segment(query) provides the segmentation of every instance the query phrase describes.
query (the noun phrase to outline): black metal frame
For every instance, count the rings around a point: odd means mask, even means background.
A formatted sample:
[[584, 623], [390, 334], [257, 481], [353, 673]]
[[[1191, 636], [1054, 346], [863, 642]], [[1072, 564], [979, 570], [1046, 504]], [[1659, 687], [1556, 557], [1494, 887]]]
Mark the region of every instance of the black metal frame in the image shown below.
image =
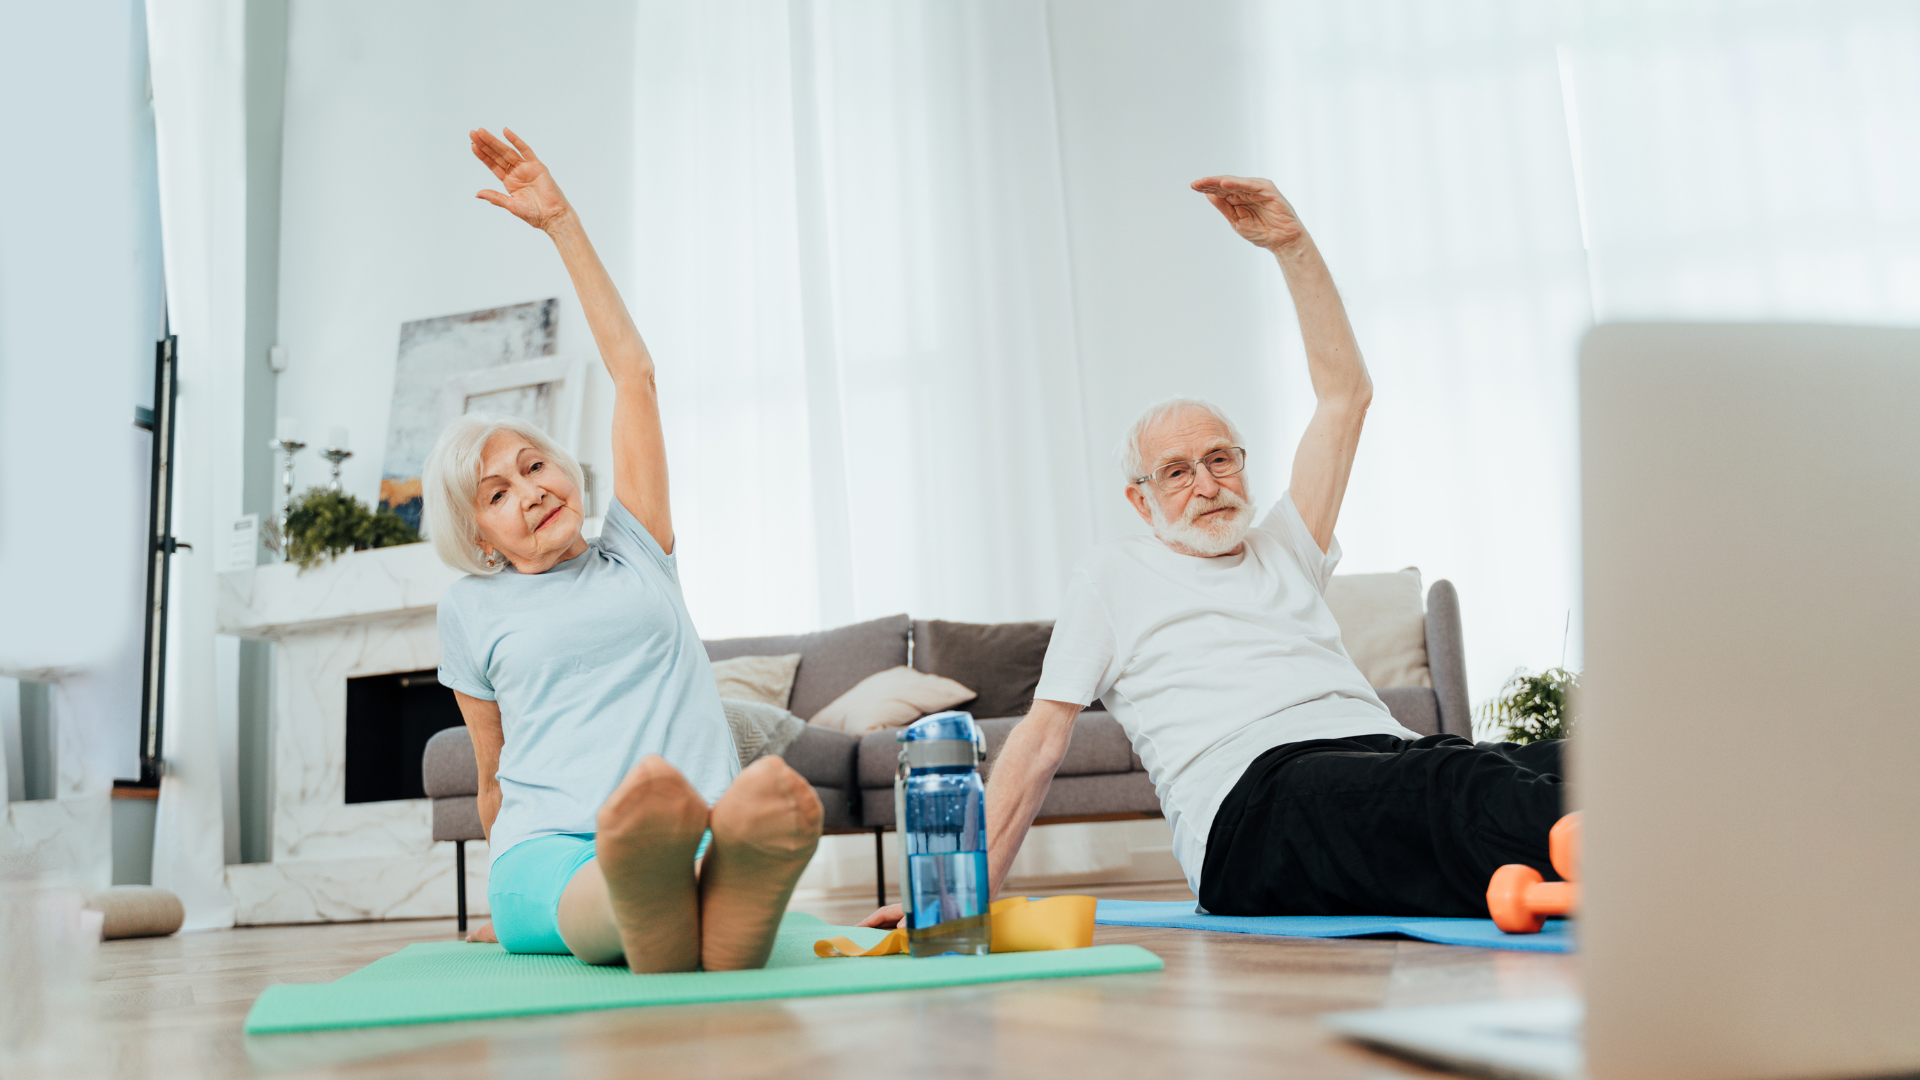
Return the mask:
[[467, 901], [466, 863], [464, 847], [466, 840], [456, 841], [456, 872], [458, 933], [464, 938], [468, 926]]
[[170, 559], [177, 549], [192, 549], [171, 535], [177, 393], [177, 335], [168, 334], [156, 344], [154, 404], [150, 429], [153, 435], [150, 474], [149, 541], [145, 614], [145, 638], [140, 743], [140, 787], [158, 787], [162, 771], [165, 669]]

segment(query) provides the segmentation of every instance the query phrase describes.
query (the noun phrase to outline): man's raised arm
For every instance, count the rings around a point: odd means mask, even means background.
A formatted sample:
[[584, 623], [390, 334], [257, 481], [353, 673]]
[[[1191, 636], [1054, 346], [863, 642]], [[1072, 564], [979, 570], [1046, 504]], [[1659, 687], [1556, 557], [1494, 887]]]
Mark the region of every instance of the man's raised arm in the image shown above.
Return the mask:
[[1269, 180], [1216, 175], [1192, 183], [1193, 189], [1204, 194], [1244, 239], [1273, 253], [1283, 272], [1298, 316], [1317, 405], [1296, 453], [1290, 483], [1291, 498], [1323, 553], [1329, 548], [1372, 393], [1372, 384], [1342, 302], [1324, 260], [1288, 202]]

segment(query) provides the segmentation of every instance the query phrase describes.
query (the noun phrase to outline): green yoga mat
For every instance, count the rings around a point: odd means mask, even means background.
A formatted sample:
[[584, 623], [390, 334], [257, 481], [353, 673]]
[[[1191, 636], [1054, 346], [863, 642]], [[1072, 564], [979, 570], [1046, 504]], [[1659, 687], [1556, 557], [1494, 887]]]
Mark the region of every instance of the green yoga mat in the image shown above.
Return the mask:
[[880, 941], [886, 931], [831, 926], [814, 916], [791, 912], [784, 918], [769, 965], [759, 971], [701, 972], [637, 976], [617, 967], [595, 967], [568, 956], [509, 954], [498, 945], [455, 942], [416, 943], [331, 983], [274, 985], [259, 995], [248, 1016], [244, 1031], [254, 1035], [490, 1018], [625, 1007], [874, 992], [1041, 978], [1156, 971], [1164, 966], [1155, 954], [1134, 945], [1112, 945], [1073, 950], [913, 959], [903, 955], [873, 958], [816, 958], [812, 943], [839, 934], [866, 948]]

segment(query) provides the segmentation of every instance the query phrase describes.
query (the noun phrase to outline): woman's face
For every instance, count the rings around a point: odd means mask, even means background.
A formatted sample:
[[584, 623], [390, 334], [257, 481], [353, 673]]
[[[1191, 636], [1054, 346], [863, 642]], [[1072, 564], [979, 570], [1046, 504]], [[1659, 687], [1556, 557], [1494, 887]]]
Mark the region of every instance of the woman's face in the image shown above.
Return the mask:
[[580, 531], [584, 520], [578, 490], [560, 467], [525, 438], [510, 431], [496, 432], [483, 447], [479, 481], [474, 507], [481, 547], [487, 554], [505, 556], [520, 573], [540, 573], [587, 550]]

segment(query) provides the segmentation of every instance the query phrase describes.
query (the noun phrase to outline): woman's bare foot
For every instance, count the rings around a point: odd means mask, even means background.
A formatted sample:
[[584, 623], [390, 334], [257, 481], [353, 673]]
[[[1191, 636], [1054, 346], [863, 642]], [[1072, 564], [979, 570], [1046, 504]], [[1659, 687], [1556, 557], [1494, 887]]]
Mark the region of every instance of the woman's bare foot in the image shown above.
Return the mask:
[[708, 805], [690, 783], [661, 757], [651, 755], [639, 761], [599, 811], [596, 840], [597, 859], [629, 970], [638, 973], [694, 971], [701, 958], [701, 923], [694, 860], [708, 817]]
[[701, 958], [704, 969], [711, 971], [761, 968], [766, 963], [792, 891], [818, 844], [824, 811], [809, 783], [777, 757], [764, 757], [747, 767], [713, 809], [710, 818], [713, 840], [700, 874]]

